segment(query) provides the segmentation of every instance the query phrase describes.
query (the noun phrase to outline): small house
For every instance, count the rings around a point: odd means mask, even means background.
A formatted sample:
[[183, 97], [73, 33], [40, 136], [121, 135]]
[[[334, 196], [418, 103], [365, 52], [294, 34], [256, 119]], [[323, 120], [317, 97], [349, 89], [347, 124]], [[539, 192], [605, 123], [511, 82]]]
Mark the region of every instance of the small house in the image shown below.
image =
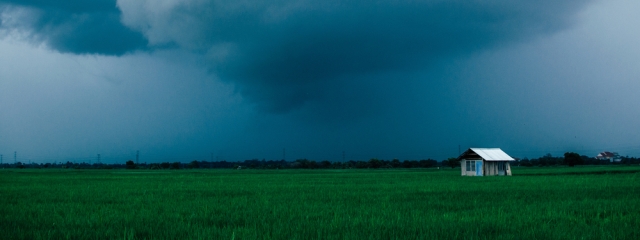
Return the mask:
[[505, 176], [503, 175], [511, 176], [510, 162], [515, 161], [515, 160], [499, 148], [470, 148], [460, 155], [458, 158], [461, 164], [461, 175], [464, 176]]
[[598, 154], [595, 158], [599, 160], [603, 160], [611, 162], [621, 162], [621, 158], [619, 154], [616, 152], [610, 152], [606, 151]]

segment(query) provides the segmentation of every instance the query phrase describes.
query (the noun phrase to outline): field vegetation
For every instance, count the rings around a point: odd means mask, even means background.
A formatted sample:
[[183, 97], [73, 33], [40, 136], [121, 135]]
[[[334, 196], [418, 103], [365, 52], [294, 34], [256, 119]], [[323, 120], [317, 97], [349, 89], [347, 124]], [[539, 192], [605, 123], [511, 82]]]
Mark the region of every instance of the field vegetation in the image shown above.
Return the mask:
[[421, 169], [257, 170], [203, 169], [193, 170], [104, 170], [44, 169], [0, 169], [0, 230], [3, 239], [315, 239], [640, 239], [640, 166], [578, 166], [574, 167], [513, 167], [513, 177], [460, 177], [459, 168]]

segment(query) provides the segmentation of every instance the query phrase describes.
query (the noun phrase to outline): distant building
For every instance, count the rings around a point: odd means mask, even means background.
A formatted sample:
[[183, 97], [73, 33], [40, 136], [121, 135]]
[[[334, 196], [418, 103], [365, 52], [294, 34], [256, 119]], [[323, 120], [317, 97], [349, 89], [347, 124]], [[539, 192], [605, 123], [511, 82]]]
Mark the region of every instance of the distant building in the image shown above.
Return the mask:
[[621, 162], [621, 158], [619, 154], [616, 152], [610, 152], [607, 151], [599, 153], [596, 157], [596, 159], [605, 161], [614, 162]]
[[505, 176], [503, 175], [511, 176], [510, 162], [515, 160], [499, 148], [470, 148], [460, 155], [458, 158], [461, 164], [461, 175], [464, 176]]

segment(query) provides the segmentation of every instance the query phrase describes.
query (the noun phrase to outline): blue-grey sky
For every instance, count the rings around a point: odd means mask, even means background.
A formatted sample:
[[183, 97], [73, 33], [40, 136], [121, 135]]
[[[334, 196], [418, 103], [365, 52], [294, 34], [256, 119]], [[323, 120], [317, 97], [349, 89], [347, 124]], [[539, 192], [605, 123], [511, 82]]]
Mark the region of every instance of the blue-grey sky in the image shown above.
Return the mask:
[[104, 162], [124, 162], [140, 150], [140, 159], [147, 162], [209, 160], [212, 155], [218, 160], [281, 159], [286, 148], [286, 159], [341, 160], [344, 152], [347, 160], [386, 159], [444, 159], [458, 155], [458, 147], [500, 147], [514, 157], [538, 157], [548, 153], [559, 155], [569, 150], [594, 157], [599, 151], [616, 151], [623, 155], [640, 156], [640, 107], [640, 57], [639, 2], [631, 0], [503, 1], [340, 1], [281, 0], [277, 1], [121, 0], [82, 1], [0, 0], [0, 153], [10, 163], [16, 150], [20, 161], [95, 161], [98, 153]]

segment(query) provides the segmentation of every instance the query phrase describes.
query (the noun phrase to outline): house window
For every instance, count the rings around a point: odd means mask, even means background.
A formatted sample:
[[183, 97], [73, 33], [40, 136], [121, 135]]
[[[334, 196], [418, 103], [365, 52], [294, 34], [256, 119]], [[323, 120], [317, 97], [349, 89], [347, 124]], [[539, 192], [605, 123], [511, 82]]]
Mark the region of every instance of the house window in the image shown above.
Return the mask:
[[471, 167], [471, 171], [476, 171], [476, 166], [475, 162], [477, 161], [469, 161], [471, 162], [470, 167]]
[[498, 171], [504, 171], [505, 169], [505, 163], [503, 162], [498, 162]]
[[468, 160], [464, 161], [466, 162], [466, 171], [471, 171], [470, 162], [472, 162]]

